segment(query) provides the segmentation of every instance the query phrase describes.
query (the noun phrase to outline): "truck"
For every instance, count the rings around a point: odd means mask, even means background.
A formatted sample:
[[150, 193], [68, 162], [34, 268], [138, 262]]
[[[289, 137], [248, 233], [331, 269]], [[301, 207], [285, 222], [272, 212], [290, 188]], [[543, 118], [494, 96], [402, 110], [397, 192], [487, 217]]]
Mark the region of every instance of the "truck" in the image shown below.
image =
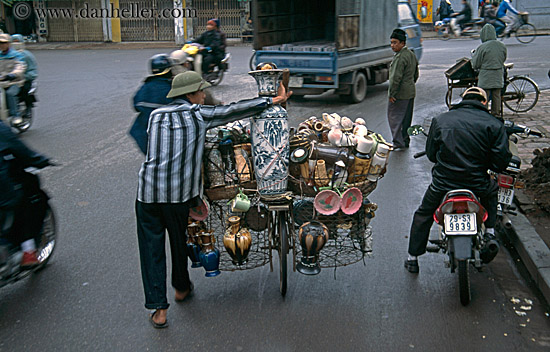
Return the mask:
[[388, 80], [393, 53], [389, 45], [392, 30], [398, 26], [398, 0], [252, 0], [252, 10], [254, 33], [255, 64], [272, 62], [280, 69], [288, 68], [290, 72], [289, 86], [296, 96], [319, 94], [332, 89], [344, 100], [351, 103], [361, 102], [367, 96], [367, 86], [382, 83]]

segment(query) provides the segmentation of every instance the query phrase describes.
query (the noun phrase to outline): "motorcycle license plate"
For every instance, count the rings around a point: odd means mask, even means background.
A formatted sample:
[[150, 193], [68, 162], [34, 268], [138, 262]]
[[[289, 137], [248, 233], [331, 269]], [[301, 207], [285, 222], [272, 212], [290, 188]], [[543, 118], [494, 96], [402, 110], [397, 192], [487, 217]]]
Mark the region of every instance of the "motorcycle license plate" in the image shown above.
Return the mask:
[[299, 88], [303, 86], [303, 77], [301, 77], [291, 76], [289, 79], [289, 87], [292, 88]]
[[477, 230], [476, 213], [466, 213], [464, 214], [445, 214], [444, 223], [445, 221], [445, 235], [462, 234], [477, 234]]
[[504, 188], [500, 187], [498, 193], [498, 202], [503, 204], [510, 205], [512, 204], [513, 200], [514, 193], [514, 189], [512, 188]]

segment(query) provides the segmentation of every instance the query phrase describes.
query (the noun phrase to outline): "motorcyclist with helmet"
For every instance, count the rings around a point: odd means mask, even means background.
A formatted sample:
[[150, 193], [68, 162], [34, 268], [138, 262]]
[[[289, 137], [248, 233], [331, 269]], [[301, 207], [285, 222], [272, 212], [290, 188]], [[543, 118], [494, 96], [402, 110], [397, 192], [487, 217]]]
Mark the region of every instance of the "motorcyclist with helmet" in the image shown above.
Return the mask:
[[38, 235], [42, 225], [42, 221], [26, 216], [28, 208], [36, 209], [36, 205], [25, 201], [25, 181], [20, 175], [20, 170], [29, 167], [43, 168], [51, 164], [48, 158], [28, 148], [7, 125], [0, 121], [0, 241], [7, 241], [16, 245], [20, 244], [23, 251], [23, 256], [21, 264], [22, 268], [29, 268], [39, 264], [34, 238]]
[[[182, 73], [191, 70], [188, 64], [189, 56], [185, 51], [181, 50], [175, 50], [170, 53], [170, 57], [172, 64], [172, 74], [174, 78], [178, 73]], [[205, 99], [204, 105], [223, 105], [223, 102], [215, 98], [209, 89], [205, 89], [204, 92], [206, 96]]]
[[147, 155], [147, 139], [148, 141], [147, 131], [149, 116], [153, 110], [168, 104], [173, 100], [166, 97], [171, 88], [172, 74], [172, 63], [168, 55], [164, 54], [157, 54], [150, 58], [149, 63], [149, 67], [151, 75], [147, 77], [133, 98], [133, 104], [134, 108], [139, 114], [136, 118], [129, 132], [129, 134], [133, 137], [142, 153]]
[[[33, 103], [36, 102], [34, 95], [30, 95], [28, 94], [32, 87], [38, 75], [37, 61], [34, 55], [29, 51], [25, 49], [24, 39], [21, 34], [13, 34], [11, 47], [21, 54], [26, 65], [26, 69], [24, 75], [25, 80], [19, 94], [19, 98], [25, 102], [26, 108], [26, 114], [30, 116], [30, 112], [33, 106]], [[14, 121], [15, 124], [18, 121]]]
[[11, 35], [3, 33], [0, 36], [0, 84], [5, 90], [7, 103], [10, 116], [14, 125], [21, 124], [23, 120], [20, 115], [18, 97], [20, 89], [24, 82], [24, 74], [26, 69], [26, 65], [22, 56], [19, 52], [10, 47], [11, 41]]
[[[488, 169], [499, 173], [506, 168], [512, 156], [508, 146], [508, 138], [503, 122], [488, 112], [487, 107], [488, 99], [485, 91], [477, 87], [471, 87], [464, 92], [462, 101], [446, 112], [434, 118], [431, 124], [426, 144], [426, 155], [434, 164], [432, 171], [432, 181], [424, 196], [421, 204], [414, 215], [410, 231], [408, 257], [405, 261], [405, 268], [412, 273], [419, 273], [419, 267], [417, 257], [425, 253], [431, 227], [433, 223], [433, 215], [448, 191], [459, 189], [470, 189], [479, 199], [481, 204], [488, 211], [488, 217], [485, 223], [485, 242], [496, 241], [494, 229], [496, 223], [498, 199], [498, 184], [488, 175]], [[481, 251], [481, 260], [487, 264], [497, 253], [490, 252], [486, 248]]]
[[200, 44], [205, 48], [201, 51], [202, 57], [202, 65], [201, 63], [202, 74], [206, 74], [210, 72], [213, 66], [218, 65], [224, 57], [225, 53], [225, 45], [224, 36], [219, 29], [219, 19], [209, 19], [206, 26], [207, 31], [194, 41], [199, 44]]

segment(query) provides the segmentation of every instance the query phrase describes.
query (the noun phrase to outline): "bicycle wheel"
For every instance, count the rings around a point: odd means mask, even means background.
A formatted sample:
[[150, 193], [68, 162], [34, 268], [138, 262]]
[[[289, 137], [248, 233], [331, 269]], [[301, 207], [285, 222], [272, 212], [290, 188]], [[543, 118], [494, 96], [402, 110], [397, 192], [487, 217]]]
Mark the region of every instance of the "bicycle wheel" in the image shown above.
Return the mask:
[[504, 94], [502, 98], [504, 103], [509, 110], [516, 112], [524, 112], [528, 111], [534, 107], [538, 101], [540, 93], [540, 91], [536, 83], [528, 77], [522, 76], [513, 76], [506, 86]]
[[[461, 96], [466, 89], [467, 88], [452, 88], [447, 90], [445, 101], [448, 108], [452, 108], [450, 107], [457, 104], [461, 102]], [[455, 92], [452, 91], [454, 90]]]
[[287, 213], [284, 211], [280, 211], [278, 215], [278, 219], [277, 230], [279, 239], [278, 248], [279, 259], [280, 275], [280, 291], [283, 298], [286, 294], [287, 288], [287, 256], [289, 251], [288, 232], [289, 234], [288, 228]]
[[531, 43], [535, 38], [536, 34], [536, 29], [533, 24], [527, 23], [523, 23], [514, 33], [514, 34], [517, 40], [522, 43], [525, 44]]

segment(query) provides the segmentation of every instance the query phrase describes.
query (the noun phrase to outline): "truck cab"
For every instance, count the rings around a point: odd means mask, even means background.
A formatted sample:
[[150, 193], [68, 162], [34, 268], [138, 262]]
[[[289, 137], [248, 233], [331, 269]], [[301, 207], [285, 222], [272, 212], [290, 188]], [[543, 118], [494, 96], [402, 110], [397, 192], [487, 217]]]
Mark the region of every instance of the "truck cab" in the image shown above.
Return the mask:
[[422, 55], [422, 34], [418, 20], [415, 15], [413, 10], [412, 10], [411, 6], [407, 0], [399, 0], [398, 5], [398, 27], [404, 30], [407, 34], [407, 47], [412, 50], [415, 54], [419, 62]]

